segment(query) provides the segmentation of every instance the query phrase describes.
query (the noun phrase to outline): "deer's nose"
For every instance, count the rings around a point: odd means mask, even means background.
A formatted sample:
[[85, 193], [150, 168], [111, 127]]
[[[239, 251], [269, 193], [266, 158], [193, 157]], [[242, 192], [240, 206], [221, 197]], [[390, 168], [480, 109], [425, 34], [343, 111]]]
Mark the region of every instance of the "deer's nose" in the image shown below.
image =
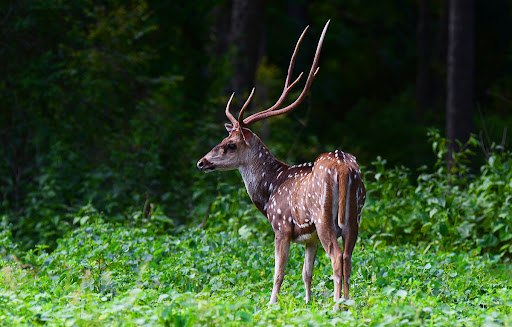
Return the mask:
[[215, 170], [215, 165], [210, 162], [210, 161], [203, 157], [202, 159], [197, 162], [197, 167], [201, 170], [207, 172]]

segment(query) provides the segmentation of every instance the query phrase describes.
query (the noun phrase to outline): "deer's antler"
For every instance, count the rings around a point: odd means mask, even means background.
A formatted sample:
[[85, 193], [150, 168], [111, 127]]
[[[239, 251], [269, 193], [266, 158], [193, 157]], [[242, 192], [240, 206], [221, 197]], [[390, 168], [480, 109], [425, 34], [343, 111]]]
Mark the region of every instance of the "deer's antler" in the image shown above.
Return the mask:
[[232, 123], [235, 129], [250, 125], [265, 118], [285, 113], [297, 107], [304, 99], [311, 86], [314, 78], [318, 72], [318, 62], [323, 42], [330, 20], [328, 20], [323, 30], [318, 43], [314, 59], [305, 85], [299, 97], [291, 104], [283, 108], [279, 108], [282, 104], [292, 88], [296, 85], [304, 73], [301, 72], [297, 79], [290, 84], [291, 77], [298, 50], [305, 34], [309, 26], [305, 28], [305, 29], [298, 40], [290, 61], [287, 77], [285, 81], [283, 92], [275, 104], [269, 108], [251, 115], [243, 120], [243, 115], [254, 93], [254, 87], [252, 90], [242, 109], [241, 109], [237, 121], [229, 111], [230, 104], [232, 100], [234, 93], [233, 93], [228, 102], [226, 108], [226, 115]]

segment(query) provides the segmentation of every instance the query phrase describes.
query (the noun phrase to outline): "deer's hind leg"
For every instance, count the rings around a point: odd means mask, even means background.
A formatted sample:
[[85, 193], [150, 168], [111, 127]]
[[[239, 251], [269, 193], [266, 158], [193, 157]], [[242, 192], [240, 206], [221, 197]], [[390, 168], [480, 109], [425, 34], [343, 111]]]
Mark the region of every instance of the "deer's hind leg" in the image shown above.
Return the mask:
[[356, 194], [353, 189], [357, 184], [353, 183], [349, 175], [348, 180], [347, 187], [344, 191], [340, 192], [344, 197], [340, 197], [340, 204], [339, 213], [340, 217], [344, 217], [343, 221], [342, 232], [341, 234], [343, 242], [343, 291], [345, 300], [349, 298], [351, 272], [352, 268], [352, 255], [358, 234], [358, 198], [352, 195]]
[[[342, 230], [337, 226], [338, 222], [339, 198], [339, 183], [337, 174], [331, 175], [329, 170], [327, 170], [332, 179], [327, 180], [324, 184], [323, 197], [319, 199], [321, 208], [314, 220], [318, 237], [323, 247], [330, 258], [333, 272], [334, 290], [333, 298], [335, 302], [340, 299], [341, 295], [343, 272], [343, 253], [337, 238]], [[340, 308], [337, 303], [334, 308]]]
[[343, 253], [333, 228], [319, 227], [321, 228], [317, 228], [319, 238], [325, 250], [331, 259], [331, 263], [333, 272], [334, 288], [334, 293], [333, 298], [335, 302], [341, 297], [341, 282], [343, 275], [343, 263], [342, 261]]
[[[335, 302], [341, 297], [341, 283], [343, 275], [343, 253], [337, 239], [336, 230], [333, 217], [332, 209], [330, 205], [323, 210], [322, 218], [317, 220], [316, 226], [318, 237], [323, 247], [331, 259], [331, 263], [333, 271], [334, 289], [334, 293], [333, 298]], [[339, 307], [336, 303], [335, 308]]]
[[356, 224], [355, 227], [345, 228], [342, 233], [343, 245], [343, 281], [344, 283], [343, 288], [344, 298], [347, 299], [349, 298], [350, 285], [350, 281], [352, 265], [352, 255], [353, 251], [357, 238], [358, 231], [358, 227]]

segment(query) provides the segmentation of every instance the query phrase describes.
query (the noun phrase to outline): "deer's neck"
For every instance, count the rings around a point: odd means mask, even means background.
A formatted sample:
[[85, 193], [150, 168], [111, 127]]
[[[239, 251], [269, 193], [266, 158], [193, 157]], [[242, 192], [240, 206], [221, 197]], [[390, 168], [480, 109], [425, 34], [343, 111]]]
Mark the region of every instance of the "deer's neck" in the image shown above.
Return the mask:
[[266, 146], [261, 142], [253, 153], [247, 164], [240, 166], [239, 169], [245, 184], [248, 193], [252, 201], [261, 212], [266, 216], [267, 205], [272, 192], [282, 183], [282, 179], [277, 177], [290, 166], [278, 160], [271, 154]]

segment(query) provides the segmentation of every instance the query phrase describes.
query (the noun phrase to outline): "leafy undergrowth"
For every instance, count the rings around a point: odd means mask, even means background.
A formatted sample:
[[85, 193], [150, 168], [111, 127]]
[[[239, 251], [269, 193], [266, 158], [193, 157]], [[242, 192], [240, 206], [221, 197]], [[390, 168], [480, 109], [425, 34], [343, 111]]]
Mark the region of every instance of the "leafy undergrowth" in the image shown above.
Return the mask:
[[479, 170], [469, 167], [470, 160], [479, 144], [474, 136], [454, 156], [451, 171], [445, 160], [447, 152], [447, 140], [440, 137], [439, 132], [431, 131], [430, 136], [432, 145], [438, 159], [434, 167], [424, 167], [415, 172], [403, 167], [388, 168], [385, 160], [378, 158], [368, 169], [364, 169], [367, 194], [361, 225], [362, 232], [385, 244], [416, 244], [423, 241], [436, 243], [448, 250], [466, 251], [477, 248], [479, 252], [498, 253], [512, 257], [512, 152], [500, 148], [491, 153]]
[[498, 256], [480, 255], [475, 251], [468, 253], [446, 253], [433, 246], [384, 246], [367, 238], [359, 240], [354, 253], [351, 298], [343, 303], [347, 311], [332, 312], [332, 283], [330, 261], [321, 249], [318, 254], [313, 278], [313, 301], [308, 304], [303, 303], [304, 291], [301, 275], [304, 247], [293, 245], [278, 305], [268, 307], [267, 302], [271, 292], [273, 268], [273, 240], [269, 235], [198, 230], [186, 232], [177, 236], [157, 235], [144, 228], [129, 228], [100, 223], [90, 223], [70, 233], [60, 240], [57, 249], [48, 254], [42, 246], [19, 256], [7, 232], [0, 235], [0, 246], [3, 250], [0, 277], [0, 320], [3, 325], [33, 325], [37, 324], [65, 326], [112, 325], [164, 325], [179, 326], [210, 325], [214, 326], [245, 325], [279, 326], [284, 325], [363, 325], [367, 326], [402, 325], [462, 326], [483, 325], [512, 325], [512, 270], [509, 262]]

